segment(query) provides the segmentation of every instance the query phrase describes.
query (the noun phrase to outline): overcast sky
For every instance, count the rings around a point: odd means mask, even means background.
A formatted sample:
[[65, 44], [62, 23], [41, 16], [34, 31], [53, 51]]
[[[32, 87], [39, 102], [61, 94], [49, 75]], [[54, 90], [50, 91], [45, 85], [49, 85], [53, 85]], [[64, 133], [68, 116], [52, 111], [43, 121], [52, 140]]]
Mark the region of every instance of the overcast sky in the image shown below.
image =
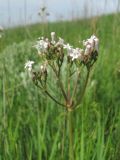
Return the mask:
[[40, 18], [37, 13], [43, 5], [47, 7], [47, 11], [50, 13], [49, 20], [49, 21], [53, 21], [61, 19], [66, 20], [64, 19], [69, 19], [73, 18], [78, 17], [90, 16], [98, 14], [114, 12], [117, 10], [119, 2], [119, 0], [0, 0], [0, 25], [6, 26], [10, 26], [22, 24], [25, 24], [25, 20], [27, 23], [31, 23], [35, 22], [40, 21]]

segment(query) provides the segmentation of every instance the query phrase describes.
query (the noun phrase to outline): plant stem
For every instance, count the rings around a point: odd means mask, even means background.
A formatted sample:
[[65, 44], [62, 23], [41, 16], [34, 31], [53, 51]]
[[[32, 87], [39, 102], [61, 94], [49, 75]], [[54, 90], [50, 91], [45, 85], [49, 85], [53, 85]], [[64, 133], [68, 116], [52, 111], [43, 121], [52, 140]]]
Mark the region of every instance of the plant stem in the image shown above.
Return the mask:
[[66, 107], [66, 106], [58, 101], [46, 90], [44, 92], [55, 102], [60, 105], [64, 107]]
[[70, 104], [71, 102], [70, 98], [71, 100], [70, 95], [70, 65], [68, 63], [67, 68], [67, 84], [68, 82], [67, 89], [67, 104], [70, 105], [72, 104]]
[[75, 95], [76, 95], [77, 89], [78, 84], [80, 76], [80, 71], [78, 71], [78, 73], [76, 81], [74, 85], [73, 91], [71, 99], [71, 103], [72, 102]]
[[60, 88], [65, 99], [67, 102], [67, 96], [64, 89], [63, 84], [57, 71], [55, 66], [54, 65], [50, 65], [52, 68], [58, 80]]
[[90, 71], [91, 70], [88, 70], [85, 82], [84, 87], [81, 94], [80, 98], [76, 104], [75, 105], [76, 108], [81, 102], [84, 96], [87, 85], [89, 79]]
[[37, 84], [35, 85], [42, 90], [45, 94], [55, 102], [60, 105], [64, 107], [67, 107], [65, 105], [61, 103], [57, 100], [55, 100], [57, 99], [53, 97], [48, 91], [44, 89], [40, 86]]
[[73, 145], [73, 131], [72, 118], [72, 114], [73, 112], [72, 111], [68, 111], [68, 125], [69, 139], [69, 160], [74, 160], [74, 156]]
[[68, 77], [68, 82], [67, 95], [67, 102], [70, 106], [70, 77]]
[[63, 134], [62, 139], [62, 148], [61, 152], [62, 150], [61, 155], [61, 159], [63, 160], [64, 159], [65, 149], [65, 142], [66, 134], [67, 122], [66, 109], [65, 107], [65, 113], [63, 123], [63, 125], [62, 136]]

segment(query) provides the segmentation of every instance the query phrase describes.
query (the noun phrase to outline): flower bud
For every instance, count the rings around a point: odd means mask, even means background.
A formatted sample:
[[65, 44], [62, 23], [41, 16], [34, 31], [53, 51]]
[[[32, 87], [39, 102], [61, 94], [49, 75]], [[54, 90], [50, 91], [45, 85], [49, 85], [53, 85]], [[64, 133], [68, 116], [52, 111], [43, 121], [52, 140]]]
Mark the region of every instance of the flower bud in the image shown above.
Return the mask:
[[55, 44], [55, 32], [51, 32], [51, 43]]

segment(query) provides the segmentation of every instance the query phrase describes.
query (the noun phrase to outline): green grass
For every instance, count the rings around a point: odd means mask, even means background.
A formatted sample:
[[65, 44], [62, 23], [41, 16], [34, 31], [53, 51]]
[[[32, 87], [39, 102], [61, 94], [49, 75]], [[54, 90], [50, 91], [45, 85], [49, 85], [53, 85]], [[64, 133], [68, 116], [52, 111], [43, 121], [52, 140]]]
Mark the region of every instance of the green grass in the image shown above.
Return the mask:
[[[38, 62], [38, 56], [32, 47], [38, 37], [42, 35], [49, 36], [50, 31], [55, 31], [58, 35], [76, 46], [80, 44], [77, 42], [85, 39], [94, 33], [100, 38], [100, 46], [99, 57], [92, 71], [84, 99], [79, 109], [75, 110], [73, 119], [74, 129], [73, 137], [74, 141], [74, 152], [75, 160], [119, 160], [120, 158], [120, 111], [120, 40], [120, 21], [119, 14], [111, 15], [99, 17], [87, 20], [67, 22], [61, 22], [44, 25], [45, 26], [38, 24], [25, 27], [20, 27], [6, 30], [2, 39], [0, 39], [0, 160], [68, 160], [68, 150], [69, 146], [68, 139], [68, 133], [65, 122], [66, 116], [64, 109], [54, 103], [37, 89], [30, 80], [24, 70], [24, 64], [28, 59], [32, 59]], [[50, 81], [52, 87], [54, 82]]]

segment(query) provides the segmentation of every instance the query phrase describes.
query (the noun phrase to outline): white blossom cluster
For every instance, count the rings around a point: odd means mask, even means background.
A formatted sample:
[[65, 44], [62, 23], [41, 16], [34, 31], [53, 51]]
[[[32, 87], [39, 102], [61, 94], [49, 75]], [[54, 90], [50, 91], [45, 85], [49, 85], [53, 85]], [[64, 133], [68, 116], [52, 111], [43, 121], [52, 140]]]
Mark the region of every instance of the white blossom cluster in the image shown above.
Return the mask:
[[[80, 104], [82, 98], [83, 98], [88, 81], [90, 72], [93, 65], [97, 59], [98, 54], [99, 40], [95, 35], [93, 35], [88, 39], [83, 41], [83, 49], [79, 48], [75, 48], [71, 45], [69, 43], [65, 43], [63, 39], [59, 37], [57, 38], [55, 34], [55, 32], [51, 32], [51, 37], [50, 39], [43, 37], [39, 38], [39, 39], [34, 47], [37, 49], [41, 64], [40, 66], [32, 68], [34, 61], [28, 61], [25, 65], [25, 69], [27, 69], [28, 70], [34, 84], [49, 97], [55, 102], [60, 105], [66, 107], [68, 111], [71, 111]], [[51, 94], [51, 90], [49, 86], [49, 81], [51, 77], [52, 72], [54, 76], [52, 77], [55, 84], [57, 88], [59, 85], [59, 92], [63, 97], [64, 100], [61, 104], [61, 100], [59, 100], [57, 96]], [[85, 70], [87, 71], [84, 77], [84, 81], [80, 81], [81, 76], [83, 71], [83, 75]], [[81, 70], [81, 66], [87, 68], [84, 70]], [[63, 80], [67, 80], [67, 82], [65, 86]], [[72, 80], [73, 87], [70, 86]], [[64, 74], [62, 73], [64, 70]], [[81, 88], [81, 90], [78, 89]], [[65, 76], [67, 77], [62, 77]], [[80, 87], [83, 86], [82, 88]]]
[[83, 55], [82, 57], [84, 50], [79, 48], [74, 49], [73, 47], [68, 44], [66, 45], [64, 45], [64, 49], [67, 49], [68, 56], [71, 57], [72, 61], [76, 60], [74, 59], [78, 59], [82, 60]]
[[93, 34], [90, 38], [85, 41], [84, 39], [83, 44], [85, 46], [85, 50], [81, 49], [82, 48], [77, 48], [75, 49], [71, 46], [69, 44], [65, 45], [64, 46], [65, 49], [67, 49], [68, 57], [69, 55], [72, 59], [73, 62], [74, 60], [78, 59], [82, 61], [84, 60], [84, 55], [87, 56], [91, 56], [91, 54], [93, 51], [97, 51], [98, 53], [99, 39], [94, 35]]
[[[41, 37], [34, 46], [37, 50], [39, 55], [47, 56], [46, 57], [47, 60], [51, 60], [52, 55], [54, 55], [58, 59], [62, 57], [62, 62], [65, 55], [71, 59], [71, 61], [75, 61], [77, 60], [84, 63], [84, 64], [87, 63], [91, 58], [94, 54], [94, 52], [97, 52], [98, 55], [98, 53], [99, 39], [94, 35], [93, 35], [88, 39], [83, 41], [83, 45], [85, 48], [86, 49], [77, 48], [73, 48], [69, 43], [65, 44], [63, 39], [59, 37], [60, 38], [56, 38], [55, 32], [51, 32], [51, 37], [50, 41], [48, 38]], [[33, 61], [29, 61], [25, 64], [25, 68], [27, 68], [30, 72], [32, 68], [32, 66], [34, 63]], [[65, 51], [65, 49], [67, 51], [67, 55]], [[86, 62], [86, 58], [87, 58], [87, 62]], [[59, 57], [56, 56], [60, 55], [59, 56]], [[42, 66], [41, 67], [42, 69]]]
[[93, 51], [97, 51], [98, 52], [99, 39], [94, 35], [93, 34], [90, 38], [85, 41], [83, 41], [83, 45], [87, 48], [85, 48], [85, 53], [83, 54], [87, 55], [90, 55]]
[[34, 46], [37, 50], [39, 55], [40, 54], [45, 53], [47, 51], [49, 44], [48, 40], [46, 38], [44, 41], [44, 37], [41, 37], [39, 41], [36, 42], [38, 43]]
[[49, 52], [47, 51], [51, 48], [50, 47], [54, 45], [55, 47], [59, 46], [63, 46], [64, 42], [64, 40], [63, 39], [59, 37], [58, 41], [55, 41], [55, 32], [51, 32], [51, 41], [48, 40], [50, 39], [42, 37], [38, 39], [40, 40], [37, 41], [37, 43], [34, 47], [37, 49], [38, 53], [38, 54], [42, 55], [40, 54], [45, 54], [47, 52]]

